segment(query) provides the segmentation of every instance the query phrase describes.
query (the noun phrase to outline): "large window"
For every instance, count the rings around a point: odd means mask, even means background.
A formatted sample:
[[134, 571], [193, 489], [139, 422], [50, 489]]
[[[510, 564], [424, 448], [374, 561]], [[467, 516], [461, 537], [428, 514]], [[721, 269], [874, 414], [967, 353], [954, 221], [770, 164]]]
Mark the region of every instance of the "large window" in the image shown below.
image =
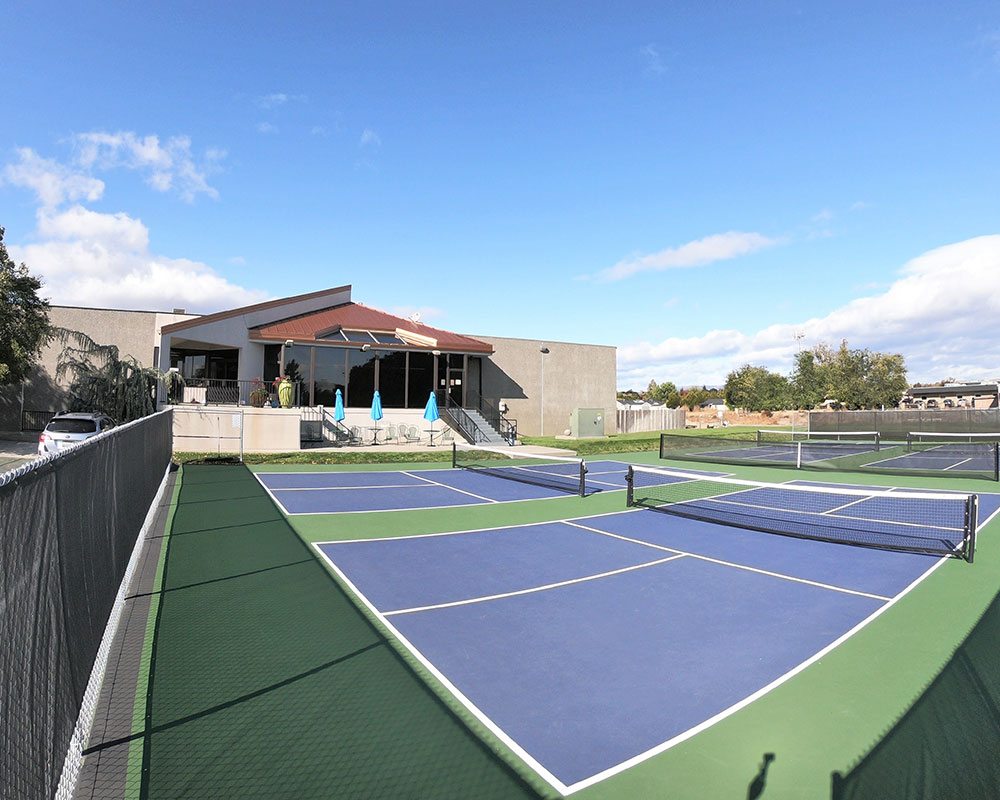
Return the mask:
[[405, 382], [406, 378], [406, 352], [394, 351], [392, 352], [381, 352], [380, 357], [378, 386], [383, 406], [389, 408], [404, 408], [406, 404]]
[[346, 395], [345, 373], [347, 350], [325, 347], [315, 347], [314, 390], [313, 405], [334, 406], [336, 389], [340, 389]]
[[349, 370], [347, 404], [353, 407], [363, 407], [371, 405], [375, 388], [375, 377], [377, 354], [373, 351], [350, 350], [348, 357]]
[[424, 406], [428, 399], [430, 392], [434, 390], [434, 377], [433, 373], [434, 357], [431, 353], [411, 352], [409, 356], [409, 376], [407, 404], [411, 408], [420, 408]]
[[299, 345], [285, 347], [285, 365], [284, 374], [292, 381], [302, 381], [304, 395], [301, 401], [304, 405], [311, 403], [309, 398], [311, 382], [311, 355], [312, 347]]

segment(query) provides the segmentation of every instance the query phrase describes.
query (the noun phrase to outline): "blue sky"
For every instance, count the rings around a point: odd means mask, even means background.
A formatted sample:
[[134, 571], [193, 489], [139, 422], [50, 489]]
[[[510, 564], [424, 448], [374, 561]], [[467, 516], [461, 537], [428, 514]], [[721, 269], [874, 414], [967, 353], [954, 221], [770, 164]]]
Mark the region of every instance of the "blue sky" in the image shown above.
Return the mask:
[[993, 3], [507, 3], [484, 7], [455, 3], [275, 4], [246, 3], [98, 4], [92, 7], [15, 0], [6, 5], [0, 132], [0, 220], [11, 255], [45, 277], [47, 295], [58, 304], [206, 312], [351, 282], [356, 300], [458, 332], [617, 345], [620, 388], [643, 388], [649, 380], [720, 384], [730, 370], [749, 362], [788, 373], [799, 332], [804, 348], [823, 342], [905, 354], [912, 380], [1000, 377], [1000, 5]]

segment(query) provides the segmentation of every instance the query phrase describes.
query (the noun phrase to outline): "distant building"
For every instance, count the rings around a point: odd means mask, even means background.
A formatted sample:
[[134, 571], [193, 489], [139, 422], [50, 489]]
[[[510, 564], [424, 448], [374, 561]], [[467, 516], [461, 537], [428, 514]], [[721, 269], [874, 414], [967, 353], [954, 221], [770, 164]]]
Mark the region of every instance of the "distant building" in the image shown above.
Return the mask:
[[913, 387], [909, 388], [902, 399], [901, 406], [905, 408], [997, 408], [1000, 404], [1000, 385], [995, 382], [987, 383], [952, 383], [940, 385]]

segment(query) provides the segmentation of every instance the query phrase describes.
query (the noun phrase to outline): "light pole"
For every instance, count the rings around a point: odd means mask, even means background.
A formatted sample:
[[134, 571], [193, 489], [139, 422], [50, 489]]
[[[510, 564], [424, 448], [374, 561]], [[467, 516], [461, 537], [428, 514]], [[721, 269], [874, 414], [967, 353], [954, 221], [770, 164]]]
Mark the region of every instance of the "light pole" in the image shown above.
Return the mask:
[[544, 418], [545, 398], [544, 387], [545, 389], [544, 376], [544, 372], [545, 356], [550, 352], [548, 347], [543, 345], [540, 347], [541, 361], [541, 396], [540, 419], [540, 435], [544, 437]]
[[[801, 342], [804, 337], [804, 331], [797, 331], [793, 334], [796, 341], [796, 368], [798, 365], [798, 357], [801, 351]], [[795, 432], [796, 426], [797, 408], [792, 408], [792, 440], [795, 441]]]

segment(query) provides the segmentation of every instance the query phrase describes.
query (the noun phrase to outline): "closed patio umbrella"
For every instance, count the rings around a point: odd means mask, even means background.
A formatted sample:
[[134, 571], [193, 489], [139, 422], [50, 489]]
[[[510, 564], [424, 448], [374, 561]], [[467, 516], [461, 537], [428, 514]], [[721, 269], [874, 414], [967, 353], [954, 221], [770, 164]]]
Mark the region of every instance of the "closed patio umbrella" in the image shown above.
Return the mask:
[[338, 422], [343, 421], [346, 415], [344, 409], [342, 393], [340, 389], [336, 389], [335, 397], [334, 420]]
[[378, 444], [377, 439], [379, 427], [377, 422], [383, 418], [383, 413], [381, 400], [379, 392], [376, 390], [373, 396], [372, 405], [370, 415], [371, 419], [376, 423], [373, 430], [374, 436], [373, 444]]
[[431, 423], [430, 434], [430, 445], [434, 446], [433, 438], [434, 434], [434, 422], [440, 419], [435, 393], [432, 391], [426, 404], [423, 418]]

